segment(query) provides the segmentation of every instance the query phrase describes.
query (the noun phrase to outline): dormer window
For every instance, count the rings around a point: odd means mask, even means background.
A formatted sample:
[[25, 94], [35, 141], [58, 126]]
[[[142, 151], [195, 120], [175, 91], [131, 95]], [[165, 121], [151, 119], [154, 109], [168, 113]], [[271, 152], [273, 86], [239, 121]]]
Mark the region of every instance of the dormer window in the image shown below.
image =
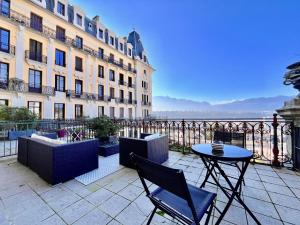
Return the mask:
[[144, 62], [147, 62], [147, 58], [144, 54], [143, 58]]
[[60, 15], [65, 16], [65, 5], [58, 1], [57, 7], [57, 11]]
[[114, 46], [114, 37], [110, 36], [110, 44]]
[[122, 52], [124, 48], [123, 45], [124, 47], [123, 43], [120, 43], [120, 49]]
[[101, 29], [99, 29], [99, 38], [103, 39], [103, 30]]
[[76, 16], [77, 22], [76, 20], [77, 24], [77, 25], [82, 26], [82, 16], [78, 14]]
[[128, 52], [129, 56], [133, 55], [132, 54], [132, 51], [129, 47]]
[[93, 30], [92, 23], [89, 23], [88, 26], [88, 28], [91, 32]]

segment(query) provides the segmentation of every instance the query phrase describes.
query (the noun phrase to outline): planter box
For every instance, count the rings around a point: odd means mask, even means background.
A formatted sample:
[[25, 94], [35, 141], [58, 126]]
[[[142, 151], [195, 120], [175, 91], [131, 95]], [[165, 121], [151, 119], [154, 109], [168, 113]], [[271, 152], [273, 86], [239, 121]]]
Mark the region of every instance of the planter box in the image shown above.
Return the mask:
[[30, 129], [30, 130], [14, 131], [8, 131], [8, 139], [11, 140], [17, 140], [18, 138], [19, 137], [24, 136], [29, 137], [34, 133], [36, 133], [36, 130], [35, 130]]

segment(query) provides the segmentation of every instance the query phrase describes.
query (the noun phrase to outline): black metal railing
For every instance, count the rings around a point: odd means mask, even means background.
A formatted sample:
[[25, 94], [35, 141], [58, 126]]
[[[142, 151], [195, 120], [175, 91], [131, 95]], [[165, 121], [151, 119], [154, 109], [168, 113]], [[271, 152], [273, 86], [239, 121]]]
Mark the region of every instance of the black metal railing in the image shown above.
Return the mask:
[[47, 64], [47, 56], [40, 54], [35, 54], [31, 52], [29, 51], [31, 50], [25, 50], [25, 59], [27, 59], [39, 62], [46, 64]]
[[151, 106], [151, 102], [143, 101], [141, 101], [141, 104], [145, 106]]
[[[120, 126], [119, 136], [128, 137], [139, 137], [139, 133], [159, 133], [168, 135], [170, 150], [180, 151], [183, 153], [191, 153], [191, 147], [193, 144], [206, 143], [213, 143], [213, 136], [215, 131], [240, 132], [244, 134], [245, 138], [245, 148], [253, 152], [254, 156], [253, 162], [282, 166], [291, 160], [294, 140], [293, 141], [294, 126], [291, 121], [285, 121], [281, 119], [277, 119], [277, 114], [273, 118], [263, 119], [216, 119], [207, 120], [203, 119], [185, 120], [174, 120], [144, 119], [134, 120], [114, 119], [113, 121]], [[53, 120], [45, 120], [41, 121], [17, 123], [13, 122], [0, 122], [0, 157], [17, 154], [17, 140], [9, 140], [10, 132], [15, 131], [27, 131], [33, 130], [39, 132], [56, 132], [59, 138], [68, 141], [76, 141], [85, 139], [94, 138], [94, 133], [89, 129], [88, 124], [89, 120], [65, 120], [61, 121]]]
[[212, 143], [215, 130], [230, 132], [241, 132], [245, 134], [245, 147], [249, 150], [253, 151], [254, 157], [254, 162], [264, 163], [276, 165], [278, 161], [281, 166], [286, 162], [290, 161], [292, 155], [293, 141], [292, 139], [294, 127], [292, 121], [285, 121], [277, 118], [276, 113], [273, 118], [263, 119], [251, 119], [229, 120], [225, 119], [213, 120], [198, 119], [192, 120], [159, 120], [155, 119], [151, 120], [115, 120], [121, 127], [120, 135], [128, 137], [136, 137], [141, 133], [159, 133], [169, 135], [169, 143], [171, 149], [180, 151], [183, 153], [191, 153], [191, 147], [193, 144], [206, 143]]
[[32, 84], [29, 84], [25, 82], [22, 80], [15, 78], [11, 78], [8, 82], [7, 90], [17, 92], [23, 92], [28, 93], [26, 92], [36, 93], [48, 96], [54, 96], [55, 94], [55, 88], [50, 86], [46, 86], [42, 85], [36, 86]]
[[122, 85], [127, 86], [127, 82], [123, 80], [119, 80], [119, 85]]

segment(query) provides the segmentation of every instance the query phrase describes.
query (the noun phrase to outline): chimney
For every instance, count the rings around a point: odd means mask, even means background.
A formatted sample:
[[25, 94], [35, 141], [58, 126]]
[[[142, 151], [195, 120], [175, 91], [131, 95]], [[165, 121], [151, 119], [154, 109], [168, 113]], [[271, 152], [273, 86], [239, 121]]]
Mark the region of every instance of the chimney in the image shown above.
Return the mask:
[[98, 22], [100, 21], [100, 18], [97, 14], [93, 19], [93, 21], [97, 23]]

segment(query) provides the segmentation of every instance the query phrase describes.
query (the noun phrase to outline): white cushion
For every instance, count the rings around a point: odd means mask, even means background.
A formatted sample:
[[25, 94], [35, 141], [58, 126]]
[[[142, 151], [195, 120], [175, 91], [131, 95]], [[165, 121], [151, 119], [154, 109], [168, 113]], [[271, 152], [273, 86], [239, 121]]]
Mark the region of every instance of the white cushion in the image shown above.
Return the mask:
[[36, 134], [32, 134], [31, 137], [32, 138], [44, 141], [50, 143], [55, 144], [59, 144], [57, 145], [61, 144], [65, 144], [66, 142], [61, 140], [48, 138], [48, 137], [41, 136]]
[[150, 140], [155, 139], [160, 137], [160, 134], [158, 133], [154, 133], [156, 134], [152, 134], [145, 137], [144, 140]]

